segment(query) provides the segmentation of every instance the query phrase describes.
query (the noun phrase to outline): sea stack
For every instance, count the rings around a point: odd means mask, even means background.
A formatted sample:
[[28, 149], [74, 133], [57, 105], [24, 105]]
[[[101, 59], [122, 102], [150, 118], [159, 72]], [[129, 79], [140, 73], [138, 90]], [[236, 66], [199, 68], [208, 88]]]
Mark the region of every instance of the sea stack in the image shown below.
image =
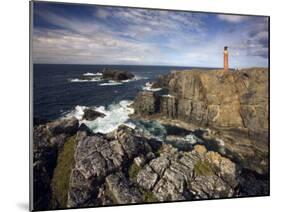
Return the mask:
[[229, 66], [228, 63], [229, 65], [228, 60], [228, 48], [226, 45], [224, 48], [224, 70], [227, 71], [228, 71]]

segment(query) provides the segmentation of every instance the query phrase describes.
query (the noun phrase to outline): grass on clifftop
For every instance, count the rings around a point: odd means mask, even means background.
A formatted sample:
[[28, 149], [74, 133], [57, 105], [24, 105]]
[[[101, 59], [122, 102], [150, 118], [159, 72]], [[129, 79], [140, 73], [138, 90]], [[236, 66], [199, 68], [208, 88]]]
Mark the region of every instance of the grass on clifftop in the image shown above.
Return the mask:
[[68, 138], [63, 147], [63, 150], [59, 153], [57, 161], [57, 165], [54, 171], [53, 177], [51, 185], [52, 189], [52, 196], [51, 205], [57, 207], [62, 208], [66, 207], [67, 203], [69, 184], [70, 176], [71, 172], [74, 162], [74, 154], [76, 143], [75, 136], [73, 136]]
[[136, 180], [134, 179], [138, 176], [137, 175], [141, 168], [135, 164], [133, 163], [130, 167], [128, 172], [129, 176], [132, 180]]
[[141, 189], [141, 191], [144, 203], [145, 202], [159, 202], [159, 201], [153, 193], [152, 191], [148, 191], [143, 189]]
[[213, 171], [212, 167], [210, 163], [206, 161], [199, 161], [195, 164], [194, 168], [194, 172], [195, 170], [196, 175], [200, 176], [204, 175], [205, 176], [209, 176], [214, 174]]

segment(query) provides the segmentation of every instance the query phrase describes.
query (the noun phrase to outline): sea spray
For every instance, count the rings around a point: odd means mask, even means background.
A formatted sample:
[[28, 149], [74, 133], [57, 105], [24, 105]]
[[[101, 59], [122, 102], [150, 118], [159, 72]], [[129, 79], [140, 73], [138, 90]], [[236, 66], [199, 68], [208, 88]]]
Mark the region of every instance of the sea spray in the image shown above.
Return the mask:
[[134, 109], [130, 107], [133, 102], [131, 101], [123, 100], [118, 103], [109, 105], [107, 108], [103, 106], [95, 107], [94, 110], [101, 113], [105, 114], [105, 116], [103, 117], [99, 117], [92, 121], [90, 121], [83, 119], [84, 111], [84, 110], [88, 108], [89, 107], [83, 106], [76, 106], [74, 111], [70, 112], [67, 116], [68, 117], [74, 116], [75, 117], [79, 120], [80, 124], [84, 123], [85, 124], [95, 133], [100, 133], [105, 134], [113, 131], [118, 128], [121, 124], [124, 124], [132, 128], [134, 128], [134, 124], [129, 122], [129, 115], [133, 114], [134, 113]]

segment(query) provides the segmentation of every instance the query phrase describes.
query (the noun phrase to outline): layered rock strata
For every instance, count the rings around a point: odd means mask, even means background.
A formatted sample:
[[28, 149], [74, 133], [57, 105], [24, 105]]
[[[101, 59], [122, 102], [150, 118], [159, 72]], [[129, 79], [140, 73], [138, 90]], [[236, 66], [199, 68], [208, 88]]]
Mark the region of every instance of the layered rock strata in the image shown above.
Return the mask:
[[[154, 116], [160, 118], [177, 119], [187, 123], [191, 123], [203, 128], [212, 128], [214, 135], [208, 140], [214, 144], [219, 145], [223, 144], [228, 154], [232, 156], [234, 160], [245, 165], [244, 167], [254, 170], [261, 174], [268, 174], [268, 69], [262, 68], [253, 68], [236, 71], [230, 71], [226, 72], [222, 70], [205, 71], [201, 70], [181, 71], [173, 71], [168, 75], [159, 78], [157, 84], [168, 91], [167, 93], [143, 91], [138, 94], [134, 104], [135, 112], [139, 117], [148, 116]], [[221, 139], [221, 142], [216, 141]]]

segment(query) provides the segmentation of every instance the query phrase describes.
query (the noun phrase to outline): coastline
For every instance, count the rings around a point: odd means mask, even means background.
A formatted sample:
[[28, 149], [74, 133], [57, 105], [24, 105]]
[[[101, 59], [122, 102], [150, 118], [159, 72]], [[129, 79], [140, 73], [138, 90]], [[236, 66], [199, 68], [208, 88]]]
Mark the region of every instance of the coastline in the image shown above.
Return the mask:
[[[169, 75], [159, 78], [157, 86], [169, 90], [160, 94], [160, 101], [154, 98], [158, 91], [141, 91], [144, 95], [144, 101], [137, 96], [133, 103], [120, 104], [120, 108], [101, 108], [94, 107], [93, 110], [104, 113], [106, 117], [99, 117], [91, 121], [83, 121], [84, 112], [78, 112], [79, 118], [73, 114], [39, 126], [35, 126], [35, 141], [45, 143], [41, 148], [40, 144], [37, 149], [41, 154], [36, 160], [35, 164], [51, 164], [44, 156], [46, 149], [53, 151], [52, 167], [49, 173], [45, 173], [50, 185], [56, 185], [58, 178], [53, 178], [53, 171], [60, 176], [55, 169], [57, 159], [65, 150], [64, 144], [71, 142], [75, 143], [72, 151], [73, 163], [68, 170], [70, 181], [63, 182], [66, 187], [63, 196], [56, 192], [57, 188], [53, 186], [43, 189], [49, 197], [56, 198], [50, 202], [37, 202], [38, 207], [62, 208], [95, 205], [126, 204], [142, 202], [189, 200], [201, 198], [216, 198], [235, 197], [251, 195], [268, 195], [268, 163], [267, 159], [268, 151], [267, 146], [263, 138], [251, 133], [252, 129], [245, 127], [245, 123], [239, 126], [240, 122], [229, 122], [229, 127], [201, 124], [194, 119], [189, 122], [178, 118], [179, 110], [173, 106], [179, 104], [174, 100], [181, 97], [176, 95], [187, 95], [179, 90], [171, 91], [174, 87], [179, 89], [179, 83], [182, 78], [175, 78], [177, 74], [185, 74], [192, 77], [191, 85], [198, 98], [187, 90], [188, 94], [197, 101], [203, 101], [206, 96], [206, 88], [202, 88], [198, 80], [202, 79], [211, 86], [218, 86], [207, 80], [208, 73], [204, 71], [192, 71], [187, 74], [182, 71], [173, 71]], [[107, 127], [106, 131], [93, 131], [92, 122], [96, 126], [104, 120], [108, 122], [113, 120], [112, 113], [116, 117], [120, 117], [120, 113], [114, 114], [114, 110], [121, 109], [125, 117], [119, 122], [114, 122], [114, 127]], [[212, 73], [218, 79], [231, 84], [235, 81], [233, 77], [243, 77], [244, 72], [226, 73], [220, 70]], [[99, 153], [92, 155], [85, 153], [92, 149]], [[226, 104], [232, 104], [228, 96], [224, 96]], [[38, 167], [40, 176], [42, 179], [42, 171], [46, 166]], [[251, 96], [247, 96], [249, 101], [257, 101]], [[195, 115], [203, 114], [198, 109]], [[253, 80], [260, 79], [255, 74]], [[259, 95], [263, 94], [260, 88]], [[249, 75], [247, 78], [241, 80], [249, 80]], [[223, 120], [228, 120], [226, 115]], [[94, 193], [94, 198], [89, 193]], [[83, 111], [86, 108], [79, 108]], [[220, 120], [218, 117], [213, 120]], [[153, 105], [157, 105], [155, 110]]]

